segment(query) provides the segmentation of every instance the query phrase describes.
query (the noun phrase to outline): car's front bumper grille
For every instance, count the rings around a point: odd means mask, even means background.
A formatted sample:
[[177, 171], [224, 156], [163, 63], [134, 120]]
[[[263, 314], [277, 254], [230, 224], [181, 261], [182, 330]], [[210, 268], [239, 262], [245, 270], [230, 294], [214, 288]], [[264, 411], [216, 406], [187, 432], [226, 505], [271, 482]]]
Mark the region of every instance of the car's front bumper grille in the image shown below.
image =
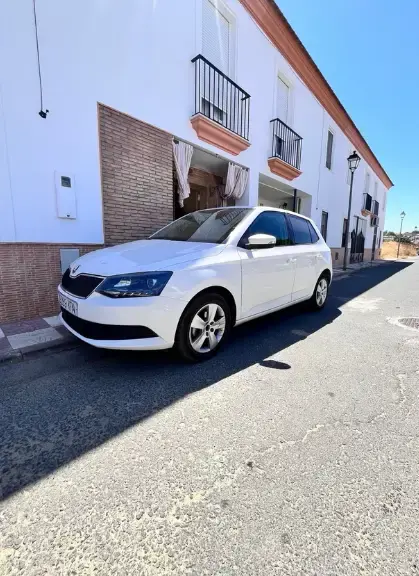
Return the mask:
[[70, 275], [70, 269], [67, 269], [62, 278], [61, 284], [64, 290], [73, 295], [84, 298], [88, 297], [97, 287], [103, 280], [103, 277], [96, 276], [92, 275], [82, 274], [73, 278]]
[[77, 333], [86, 338], [94, 340], [121, 340], [140, 339], [157, 337], [156, 333], [150, 329], [144, 326], [124, 325], [114, 325], [97, 323], [85, 320], [76, 316], [61, 308], [62, 316], [63, 320]]

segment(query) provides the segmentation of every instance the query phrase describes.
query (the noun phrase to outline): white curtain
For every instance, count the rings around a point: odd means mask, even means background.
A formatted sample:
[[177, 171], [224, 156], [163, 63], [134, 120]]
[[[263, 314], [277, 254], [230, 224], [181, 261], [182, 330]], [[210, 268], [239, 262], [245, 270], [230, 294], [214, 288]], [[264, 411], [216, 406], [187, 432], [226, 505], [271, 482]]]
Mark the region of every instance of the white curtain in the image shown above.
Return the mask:
[[223, 199], [233, 198], [236, 199], [240, 199], [245, 191], [247, 185], [249, 173], [248, 169], [239, 166], [229, 162], [226, 181], [225, 187], [222, 193], [220, 193]]
[[188, 181], [188, 174], [191, 162], [193, 151], [193, 146], [181, 141], [177, 142], [173, 141], [173, 149], [175, 166], [179, 184], [178, 188], [179, 204], [183, 208], [184, 200], [188, 198], [190, 194], [190, 187]]

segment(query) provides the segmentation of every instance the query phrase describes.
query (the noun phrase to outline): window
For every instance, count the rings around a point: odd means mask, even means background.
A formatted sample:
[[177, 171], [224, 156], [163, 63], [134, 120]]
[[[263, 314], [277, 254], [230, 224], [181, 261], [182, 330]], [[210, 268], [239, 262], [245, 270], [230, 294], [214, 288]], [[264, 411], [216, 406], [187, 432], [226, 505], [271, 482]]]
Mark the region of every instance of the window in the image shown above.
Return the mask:
[[308, 221], [302, 218], [291, 216], [288, 216], [291, 226], [293, 232], [294, 242], [296, 244], [312, 244], [312, 238], [310, 230]]
[[327, 143], [326, 160], [326, 167], [331, 171], [332, 163], [333, 143], [334, 137], [333, 133], [329, 130], [328, 133]]
[[209, 210], [197, 211], [189, 214], [173, 222], [150, 237], [152, 239], [158, 239], [180, 241], [212, 243], [221, 243], [225, 241], [229, 235], [242, 220], [245, 217], [250, 213], [251, 209], [247, 208], [223, 208]]
[[328, 213], [324, 211], [322, 211], [321, 224], [321, 233], [323, 237], [323, 238], [326, 242], [327, 237], [327, 233], [328, 217]]
[[249, 227], [238, 245], [244, 246], [243, 245], [247, 244], [249, 237], [255, 234], [266, 234], [275, 236], [277, 241], [276, 246], [286, 246], [291, 244], [286, 219], [282, 212], [266, 211], [259, 215]]
[[347, 224], [348, 221], [347, 218], [344, 218], [343, 223], [342, 238], [342, 242], [341, 247], [345, 248], [346, 244]]
[[378, 190], [378, 183], [376, 180], [374, 183], [374, 200], [377, 200]]
[[233, 76], [234, 51], [233, 40], [233, 26], [227, 10], [222, 7], [221, 3], [216, 4], [210, 0], [202, 0], [202, 54], [206, 58], [215, 66], [229, 76]]
[[285, 123], [289, 122], [288, 121], [289, 107], [289, 86], [278, 76], [277, 83], [277, 117]]
[[201, 110], [204, 115], [222, 124], [226, 121], [226, 113], [220, 108], [203, 97], [202, 96]]

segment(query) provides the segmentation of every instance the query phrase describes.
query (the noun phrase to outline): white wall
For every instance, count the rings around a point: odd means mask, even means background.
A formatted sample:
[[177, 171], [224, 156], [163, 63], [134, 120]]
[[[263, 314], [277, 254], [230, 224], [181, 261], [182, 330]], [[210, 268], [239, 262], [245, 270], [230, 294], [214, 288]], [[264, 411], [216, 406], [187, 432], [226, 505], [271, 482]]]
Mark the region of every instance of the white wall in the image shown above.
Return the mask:
[[[190, 124], [194, 100], [194, 70], [191, 59], [201, 51], [200, 0], [123, 0], [81, 0], [37, 0], [39, 40], [44, 91], [44, 107], [50, 110], [47, 119], [39, 118], [40, 107], [32, 0], [22, 0], [18, 2], [2, 2], [0, 6], [0, 186], [0, 241], [71, 242], [94, 243], [103, 241], [97, 117], [97, 101], [110, 106], [250, 168], [249, 193], [241, 203], [257, 204], [259, 172], [275, 178], [266, 164], [271, 144], [270, 120], [275, 117], [275, 93], [277, 73], [283, 74], [291, 84], [293, 105], [291, 127], [303, 137], [301, 176], [291, 184], [311, 195], [312, 216], [319, 226], [322, 209], [330, 212], [328, 241], [331, 246], [340, 246], [343, 219], [346, 214], [349, 188], [346, 182], [346, 158], [352, 146], [283, 58], [256, 25], [238, 0], [226, 0], [227, 7], [235, 14], [237, 31], [236, 82], [251, 95], [250, 132], [251, 147], [236, 158], [198, 140]], [[56, 170], [74, 175], [77, 195], [77, 219], [68, 220], [57, 218], [53, 175]], [[334, 163], [331, 171], [325, 168], [325, 150], [329, 126], [335, 131]], [[358, 214], [364, 182], [364, 161], [355, 176], [354, 211]], [[382, 211], [384, 187], [380, 182], [378, 199]]]

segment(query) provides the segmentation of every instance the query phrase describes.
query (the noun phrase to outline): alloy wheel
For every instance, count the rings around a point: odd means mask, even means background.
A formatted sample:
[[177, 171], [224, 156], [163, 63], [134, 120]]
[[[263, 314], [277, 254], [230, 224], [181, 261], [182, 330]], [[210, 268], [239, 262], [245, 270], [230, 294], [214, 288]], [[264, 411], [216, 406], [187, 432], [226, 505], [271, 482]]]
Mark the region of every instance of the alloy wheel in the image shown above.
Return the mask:
[[190, 344], [195, 351], [199, 353], [207, 353], [215, 349], [220, 342], [224, 334], [226, 326], [226, 320], [224, 310], [220, 305], [213, 303], [209, 303], [202, 307], [194, 316], [190, 325], [189, 334], [189, 338]]

